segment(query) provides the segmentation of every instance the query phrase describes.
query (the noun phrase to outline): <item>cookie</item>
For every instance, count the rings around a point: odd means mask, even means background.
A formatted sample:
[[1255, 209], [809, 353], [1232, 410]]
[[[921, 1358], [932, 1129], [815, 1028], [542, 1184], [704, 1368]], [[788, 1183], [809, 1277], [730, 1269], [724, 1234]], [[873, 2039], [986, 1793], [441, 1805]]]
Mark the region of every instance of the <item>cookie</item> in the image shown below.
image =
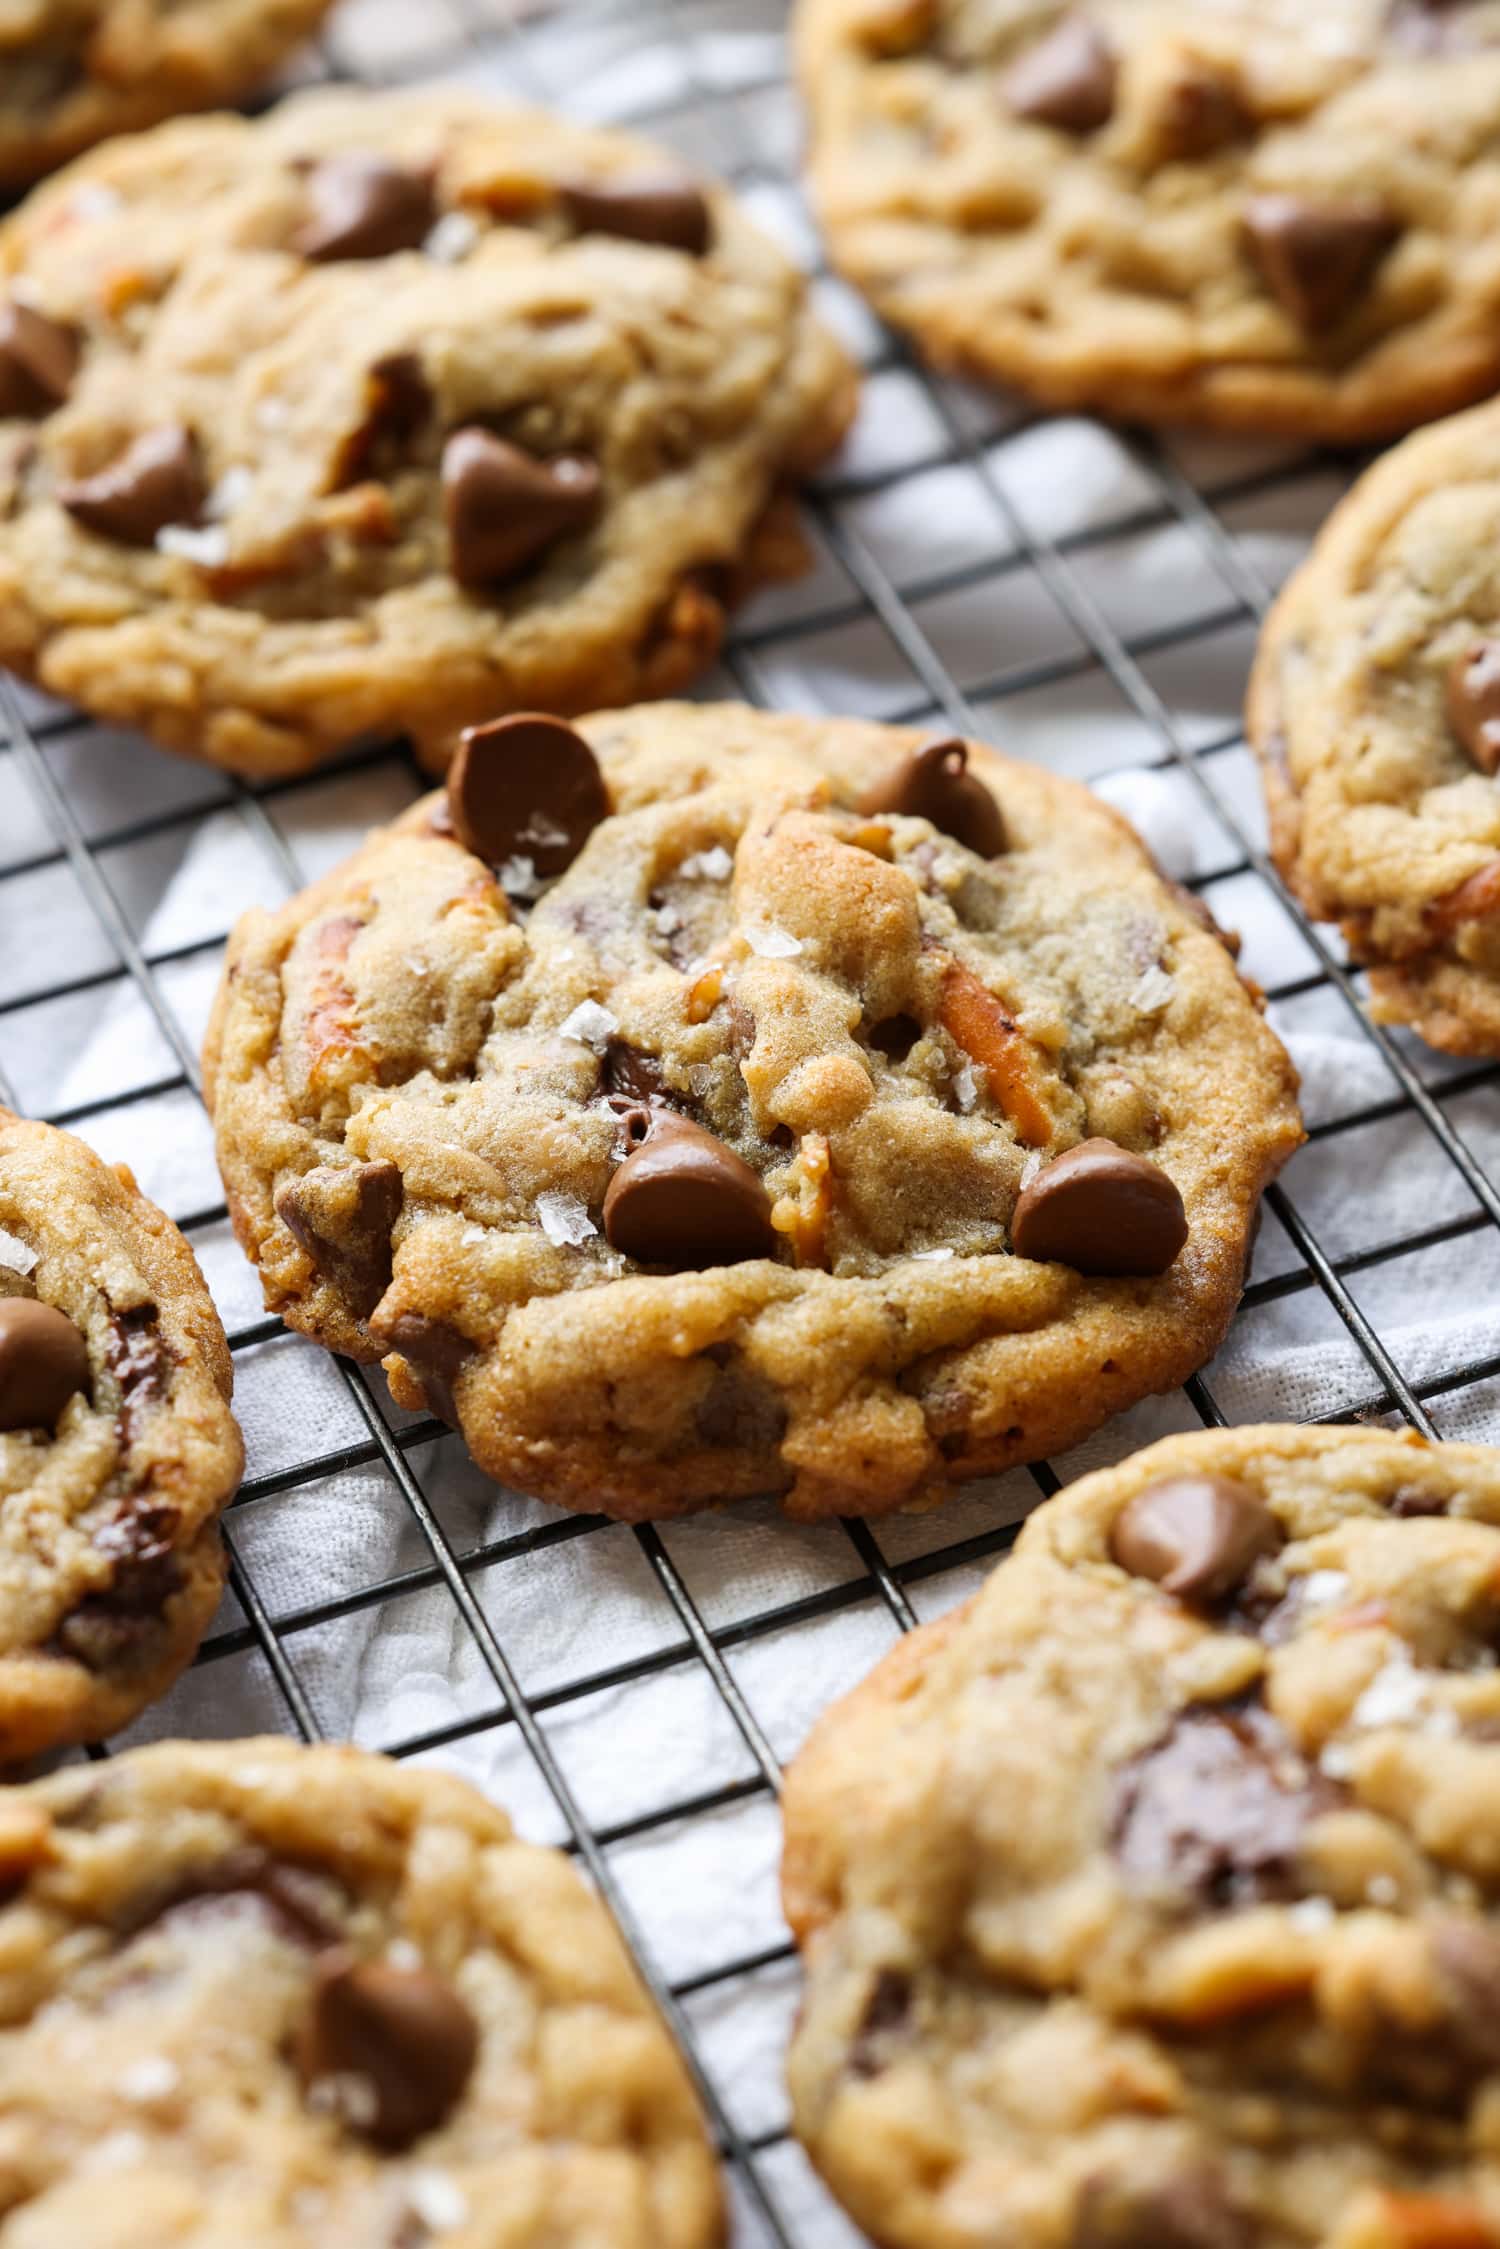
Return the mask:
[[1500, 405], [1490, 404], [1417, 434], [1369, 470], [1334, 514], [1268, 620], [1251, 681], [1248, 730], [1261, 759], [1276, 862], [1311, 914], [1340, 923], [1354, 959], [1368, 964], [1372, 1011], [1380, 1021], [1410, 1023], [1433, 1045], [1462, 1054], [1500, 1054], [1500, 587], [1492, 537], [1500, 500]]
[[250, 92], [318, 26], [332, 0], [9, 0], [0, 22], [0, 189], [21, 187], [104, 138], [149, 127], [179, 111], [205, 108]]
[[518, 715], [467, 738], [447, 785], [278, 912], [249, 914], [235, 931], [204, 1062], [231, 1213], [272, 1310], [335, 1350], [385, 1363], [399, 1402], [452, 1420], [488, 1473], [548, 1499], [637, 1519], [766, 1491], [805, 1518], [933, 1502], [957, 1480], [1062, 1448], [1144, 1393], [1173, 1386], [1215, 1350], [1239, 1296], [1259, 1191], [1301, 1139], [1292, 1067], [1195, 902], [1163, 882], [1126, 824], [1079, 786], [964, 743], [851, 721], [773, 716], [734, 706], [659, 705], [567, 723]]
[[258, 2249], [428, 2249], [711, 2249], [723, 2239], [716, 2173], [686, 2073], [603, 1908], [561, 1854], [518, 1841], [503, 1813], [457, 1779], [349, 1749], [266, 1739], [212, 1744], [168, 1743], [10, 1791], [0, 1814], [0, 2230], [15, 2249], [158, 2249], [162, 2242], [256, 2244]]
[[222, 1328], [193, 1254], [166, 1216], [143, 1196], [124, 1167], [109, 1167], [73, 1135], [0, 1111], [0, 1765], [119, 1729], [168, 1687], [193, 1654], [218, 1605], [225, 1570], [217, 1520], [238, 1484], [243, 1458], [240, 1434], [229, 1410], [233, 1372]]
[[1346, 441], [1389, 435], [1487, 394], [1500, 380], [1500, 258], [1492, 215], [1500, 189], [1500, 8], [1491, 0], [1331, 0], [1310, 10], [1298, 0], [961, 0], [800, 0], [795, 37], [811, 129], [811, 186], [835, 259], [890, 320], [911, 332], [938, 365], [1013, 384], [1047, 407]]
[[141, 727], [162, 744], [255, 777], [296, 773], [359, 736], [408, 733], [430, 768], [441, 772], [462, 726], [517, 704], [573, 709], [680, 686], [716, 652], [727, 605], [746, 584], [801, 560], [784, 487], [839, 439], [854, 403], [850, 363], [809, 313], [805, 282], [722, 189], [692, 181], [648, 143], [440, 91], [391, 96], [344, 90], [289, 101], [260, 123], [216, 116], [109, 146], [39, 191], [0, 232], [0, 662], [104, 718]]
[[1500, 2233], [1497, 1865], [1500, 1861], [1500, 1452], [1366, 1429], [1266, 1427], [1175, 1437], [1070, 1487], [1030, 1519], [1014, 1552], [968, 1605], [917, 1631], [821, 1723], [788, 1778], [784, 1895], [807, 1970], [806, 2002], [789, 2063], [796, 2126], [836, 2193], [886, 2249], [1494, 2249]]

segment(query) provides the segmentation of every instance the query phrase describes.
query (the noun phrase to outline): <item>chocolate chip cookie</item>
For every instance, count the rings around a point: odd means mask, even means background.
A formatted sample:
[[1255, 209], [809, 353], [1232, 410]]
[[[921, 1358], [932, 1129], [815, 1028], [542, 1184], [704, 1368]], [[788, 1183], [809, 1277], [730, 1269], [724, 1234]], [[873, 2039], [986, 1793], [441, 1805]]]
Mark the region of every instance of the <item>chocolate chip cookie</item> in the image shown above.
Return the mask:
[[234, 935], [205, 1059], [230, 1210], [273, 1310], [335, 1350], [385, 1361], [397, 1399], [455, 1423], [485, 1470], [545, 1498], [638, 1519], [766, 1491], [806, 1518], [936, 1501], [957, 1480], [1059, 1449], [1138, 1397], [1178, 1382], [1215, 1350], [1238, 1298], [1259, 1192], [1300, 1140], [1292, 1067], [1195, 902], [1166, 885], [1121, 819], [1078, 786], [970, 744], [854, 722], [772, 716], [733, 706], [660, 705], [566, 722], [518, 714], [468, 735], [447, 784], [278, 913], [247, 915]]
[[788, 1778], [785, 1897], [809, 1979], [790, 2069], [796, 2126], [837, 2194], [887, 2249], [1493, 2249], [1500, 2240], [1500, 2044], [1500, 1452], [1369, 1430], [1262, 1427], [1173, 1438], [1072, 1486], [1030, 1519], [1015, 1551], [972, 1602], [913, 1635], [822, 1722]]
[[194, 1652], [218, 1604], [225, 1569], [217, 1519], [240, 1479], [243, 1445], [228, 1406], [233, 1375], [224, 1334], [196, 1261], [181, 1236], [121, 1167], [111, 1168], [73, 1136], [0, 1110], [0, 1764], [117, 1730], [167, 1688]]
[[717, 649], [726, 606], [744, 585], [801, 559], [784, 487], [838, 441], [854, 402], [851, 366], [809, 312], [804, 281], [723, 189], [691, 179], [651, 144], [439, 91], [391, 96], [339, 90], [288, 102], [259, 123], [218, 116], [113, 144], [37, 192], [0, 231], [0, 661], [104, 718], [141, 727], [164, 745], [257, 777], [296, 772], [360, 735], [405, 733], [440, 772], [462, 726], [516, 704], [575, 709], [681, 686]]
[[250, 92], [318, 26], [332, 0], [9, 0], [0, 15], [0, 188], [21, 187], [104, 138], [148, 127], [180, 111], [206, 108]]
[[268, 1740], [157, 1746], [8, 1792], [0, 1818], [0, 2228], [17, 2249], [160, 2249], [165, 2242], [252, 2244], [263, 2249], [428, 2249], [712, 2249], [723, 2238], [716, 2173], [686, 2074], [602, 1907], [561, 1854], [519, 1842], [502, 1812], [460, 1781], [344, 1748], [308, 1749]]
[[1214, 0], [800, 0], [796, 39], [812, 131], [811, 184], [836, 259], [889, 319], [911, 331], [939, 364], [1015, 384], [1047, 406], [1347, 441], [1388, 435], [1486, 394], [1500, 381], [1500, 262], [1492, 213], [1500, 193], [1500, 7], [1488, 0]]
[[1308, 560], [1283, 592], [1264, 633], [1249, 693], [1249, 731], [1260, 756], [1277, 862], [1312, 914], [1340, 923], [1355, 959], [1369, 964], [1372, 1010], [1379, 1020], [1410, 1023], [1432, 1044], [1458, 1053], [1500, 1055], [1500, 572], [1493, 535], [1500, 516], [1500, 406], [1487, 405], [1417, 434], [1369, 470], [1324, 528]]

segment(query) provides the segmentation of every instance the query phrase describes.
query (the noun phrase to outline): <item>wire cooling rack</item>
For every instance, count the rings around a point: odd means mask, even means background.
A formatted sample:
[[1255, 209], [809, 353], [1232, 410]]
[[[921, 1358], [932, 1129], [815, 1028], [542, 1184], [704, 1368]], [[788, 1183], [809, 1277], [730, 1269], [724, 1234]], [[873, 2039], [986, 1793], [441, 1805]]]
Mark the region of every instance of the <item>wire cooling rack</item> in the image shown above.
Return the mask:
[[1338, 944], [1306, 922], [1272, 873], [1238, 708], [1258, 620], [1354, 466], [1294, 448], [1139, 439], [932, 380], [824, 268], [794, 181], [798, 135], [779, 0], [596, 0], [551, 11], [476, 0], [348, 0], [301, 75], [394, 85], [437, 76], [646, 128], [692, 163], [722, 172], [813, 273], [823, 310], [866, 366], [865, 404], [851, 445], [806, 502], [814, 571], [745, 611], [704, 693], [957, 727], [1090, 780], [1178, 847], [1175, 868], [1244, 939], [1278, 1029], [1336, 1062], [1308, 1086], [1311, 1143], [1269, 1198], [1254, 1277], [1226, 1351], [1182, 1393], [1127, 1414], [1072, 1457], [961, 1492], [936, 1515], [805, 1528], [753, 1505], [655, 1530], [560, 1514], [483, 1484], [448, 1431], [391, 1407], [381, 1378], [329, 1359], [267, 1318], [230, 1236], [199, 1096], [198, 1046], [229, 920], [300, 885], [424, 786], [399, 748], [368, 753], [298, 782], [253, 789], [165, 757], [0, 679], [0, 1093], [127, 1161], [193, 1240], [230, 1328], [250, 1466], [228, 1527], [233, 1588], [194, 1668], [127, 1739], [265, 1729], [352, 1737], [397, 1756], [457, 1765], [509, 1804], [525, 1830], [573, 1849], [609, 1903], [689, 2059], [727, 2165], [739, 2244], [827, 2249], [854, 2239], [788, 2136], [779, 2064], [796, 1999], [795, 1961], [776, 1906], [777, 1783], [807, 1724], [902, 1632], [971, 1591], [1039, 1494], [1166, 1431], [1296, 1411], [1317, 1419], [1402, 1418], [1429, 1434], [1500, 1435], [1500, 1324], [1475, 1322], [1476, 1350], [1426, 1346], [1405, 1315], [1456, 1273], [1475, 1297], [1500, 1306], [1500, 1125], [1494, 1066], [1460, 1066], [1370, 1025]]

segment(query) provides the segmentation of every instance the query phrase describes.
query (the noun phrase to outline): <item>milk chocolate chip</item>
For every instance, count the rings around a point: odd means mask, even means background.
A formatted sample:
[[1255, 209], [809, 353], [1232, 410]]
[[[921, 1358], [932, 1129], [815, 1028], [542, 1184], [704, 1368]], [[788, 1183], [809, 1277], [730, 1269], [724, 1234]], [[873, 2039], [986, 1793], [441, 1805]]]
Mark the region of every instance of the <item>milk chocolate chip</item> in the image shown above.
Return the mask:
[[996, 801], [984, 784], [968, 771], [968, 747], [954, 736], [924, 743], [870, 786], [859, 801], [858, 810], [867, 814], [890, 812], [926, 818], [931, 824], [983, 858], [997, 857], [1007, 848], [1004, 822]]
[[464, 2091], [478, 2055], [479, 2031], [470, 2010], [448, 1983], [426, 1969], [399, 1967], [380, 1960], [359, 1960], [342, 1948], [323, 1957], [315, 1967], [312, 2005], [298, 2042], [296, 2057], [300, 2074], [309, 2088], [329, 2079], [354, 2079], [369, 2090], [374, 2109], [365, 2128], [377, 2145], [402, 2149], [444, 2122]]
[[315, 166], [308, 179], [309, 219], [292, 241], [293, 252], [312, 262], [371, 259], [420, 246], [436, 222], [437, 211], [431, 178], [371, 153], [352, 152], [327, 159]]
[[79, 337], [75, 328], [46, 316], [32, 306], [12, 300], [0, 308], [0, 417], [34, 417], [47, 414], [68, 396], [78, 367]]
[[599, 512], [601, 483], [598, 466], [585, 456], [561, 455], [545, 462], [475, 425], [455, 432], [443, 447], [442, 478], [452, 575], [462, 585], [483, 589], [513, 578], [561, 537], [590, 526]]
[[34, 1428], [53, 1429], [70, 1397], [89, 1386], [89, 1359], [83, 1336], [73, 1322], [55, 1307], [32, 1298], [13, 1297], [0, 1300], [0, 1431]]
[[1187, 1706], [1160, 1740], [1125, 1767], [1120, 1775], [1113, 1832], [1113, 1849], [1125, 1873], [1144, 1886], [1190, 1894], [1206, 1905], [1240, 1905], [1255, 1899], [1293, 1898], [1301, 1894], [1300, 1853], [1307, 1824], [1342, 1801], [1335, 1786], [1302, 1760], [1279, 1722], [1258, 1703]]
[[431, 1412], [455, 1429], [461, 1425], [454, 1395], [454, 1384], [460, 1372], [478, 1349], [466, 1336], [444, 1322], [418, 1313], [402, 1313], [372, 1329], [382, 1347], [406, 1357], [421, 1385]]
[[622, 1119], [630, 1151], [612, 1177], [603, 1205], [604, 1232], [611, 1246], [639, 1262], [678, 1270], [697, 1270], [771, 1255], [773, 1244], [769, 1198], [759, 1177], [737, 1154], [704, 1128], [667, 1111], [636, 1109]]
[[515, 714], [466, 731], [447, 775], [447, 793], [453, 830], [465, 847], [495, 867], [516, 856], [530, 858], [539, 874], [549, 877], [561, 873], [579, 853], [591, 832], [610, 812], [609, 798], [597, 760], [583, 736], [563, 721], [543, 714]]
[[612, 180], [566, 182], [559, 188], [560, 198], [571, 221], [580, 231], [605, 233], [652, 245], [673, 248], [698, 257], [709, 247], [711, 214], [704, 194], [693, 184], [677, 177], [627, 176]]
[[1042, 1169], [1018, 1198], [1011, 1224], [1012, 1248], [1018, 1256], [1070, 1265], [1080, 1273], [1102, 1276], [1153, 1276], [1167, 1271], [1181, 1250], [1189, 1232], [1182, 1198], [1174, 1183], [1158, 1164], [1100, 1137], [1078, 1145]]
[[391, 1234], [404, 1202], [402, 1175], [395, 1163], [377, 1160], [348, 1168], [320, 1166], [275, 1191], [275, 1211], [313, 1262], [346, 1301], [357, 1318], [366, 1319], [389, 1284], [392, 1267]]
[[1243, 224], [1248, 250], [1272, 296], [1304, 330], [1314, 334], [1334, 327], [1353, 308], [1402, 229], [1386, 207], [1373, 197], [1313, 199], [1287, 193], [1269, 193], [1251, 197], [1245, 208]]
[[1446, 705], [1449, 721], [1457, 738], [1480, 771], [1492, 777], [1500, 768], [1500, 639], [1482, 639], [1469, 645], [1453, 661], [1446, 678]]
[[1083, 14], [1067, 16], [1052, 34], [1035, 45], [1012, 66], [1002, 82], [1002, 95], [1012, 114], [1077, 135], [1090, 134], [1105, 125], [1113, 114], [1118, 66], [1115, 53], [1100, 31]]
[[169, 525], [191, 525], [198, 519], [205, 494], [204, 478], [193, 434], [178, 426], [165, 426], [144, 432], [99, 474], [61, 486], [57, 494], [60, 505], [88, 530], [126, 545], [149, 548], [160, 530]]
[[1260, 1557], [1278, 1549], [1281, 1537], [1275, 1518], [1260, 1497], [1243, 1482], [1203, 1473], [1159, 1480], [1135, 1495], [1117, 1516], [1109, 1541], [1113, 1559], [1130, 1574], [1159, 1583], [1165, 1591], [1185, 1601], [1211, 1605], [1234, 1591]]
[[1084, 2182], [1072, 2237], [1073, 2249], [1254, 2249], [1255, 2228], [1233, 2208], [1225, 2178], [1208, 2164], [1192, 2164], [1169, 2178], [1136, 2178], [1123, 2169], [1099, 2172]]

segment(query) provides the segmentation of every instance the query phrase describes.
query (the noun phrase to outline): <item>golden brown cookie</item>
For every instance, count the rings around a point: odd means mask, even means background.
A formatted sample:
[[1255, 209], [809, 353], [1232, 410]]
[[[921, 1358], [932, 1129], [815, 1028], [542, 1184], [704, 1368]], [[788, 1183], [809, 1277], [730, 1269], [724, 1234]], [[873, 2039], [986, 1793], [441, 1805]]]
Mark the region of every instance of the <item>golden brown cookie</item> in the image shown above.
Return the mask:
[[448, 784], [279, 912], [247, 915], [234, 935], [205, 1063], [231, 1213], [274, 1311], [336, 1350], [385, 1361], [398, 1399], [451, 1419], [488, 1472], [555, 1501], [644, 1518], [765, 1490], [805, 1517], [932, 1502], [958, 1480], [1061, 1449], [1143, 1394], [1175, 1385], [1215, 1350], [1239, 1296], [1259, 1192], [1301, 1139], [1292, 1068], [1219, 940], [1116, 815], [1078, 786], [975, 746], [857, 722], [776, 717], [732, 706], [655, 705], [567, 724], [519, 716], [470, 738]]
[[1488, 393], [1500, 378], [1500, 258], [1493, 218], [1500, 180], [1500, 6], [1478, 0], [1214, 0], [800, 0], [794, 37], [811, 124], [811, 189], [837, 262], [890, 320], [911, 331], [938, 364], [1014, 384], [1049, 407], [1347, 441], [1389, 435]]
[[1492, 2249], [1500, 2237], [1500, 2060], [1494, 2004], [1500, 1968], [1500, 1452], [1366, 1429], [1261, 1427], [1172, 1438], [1073, 1485], [1038, 1511], [976, 1599], [911, 1636], [820, 1724], [787, 1779], [785, 1903], [806, 1958], [807, 1996], [789, 2064], [796, 2125], [831, 2186], [884, 2249]]
[[82, 1141], [0, 1109], [0, 1764], [115, 1731], [166, 1690], [194, 1652], [219, 1602], [225, 1568], [217, 1520], [239, 1481], [244, 1451], [229, 1406], [233, 1373], [222, 1328], [192, 1251], [162, 1212], [141, 1195], [127, 1171], [104, 1164]]
[[256, 777], [300, 771], [360, 735], [408, 733], [430, 768], [441, 772], [461, 726], [517, 704], [574, 709], [680, 687], [712, 656], [737, 589], [801, 557], [783, 489], [839, 440], [854, 403], [850, 363], [810, 314], [804, 280], [723, 189], [694, 181], [651, 144], [448, 92], [377, 94], [343, 90], [290, 101], [259, 122], [217, 116], [111, 145], [40, 190], [0, 230], [0, 662], [106, 719], [139, 726], [164, 745]]

